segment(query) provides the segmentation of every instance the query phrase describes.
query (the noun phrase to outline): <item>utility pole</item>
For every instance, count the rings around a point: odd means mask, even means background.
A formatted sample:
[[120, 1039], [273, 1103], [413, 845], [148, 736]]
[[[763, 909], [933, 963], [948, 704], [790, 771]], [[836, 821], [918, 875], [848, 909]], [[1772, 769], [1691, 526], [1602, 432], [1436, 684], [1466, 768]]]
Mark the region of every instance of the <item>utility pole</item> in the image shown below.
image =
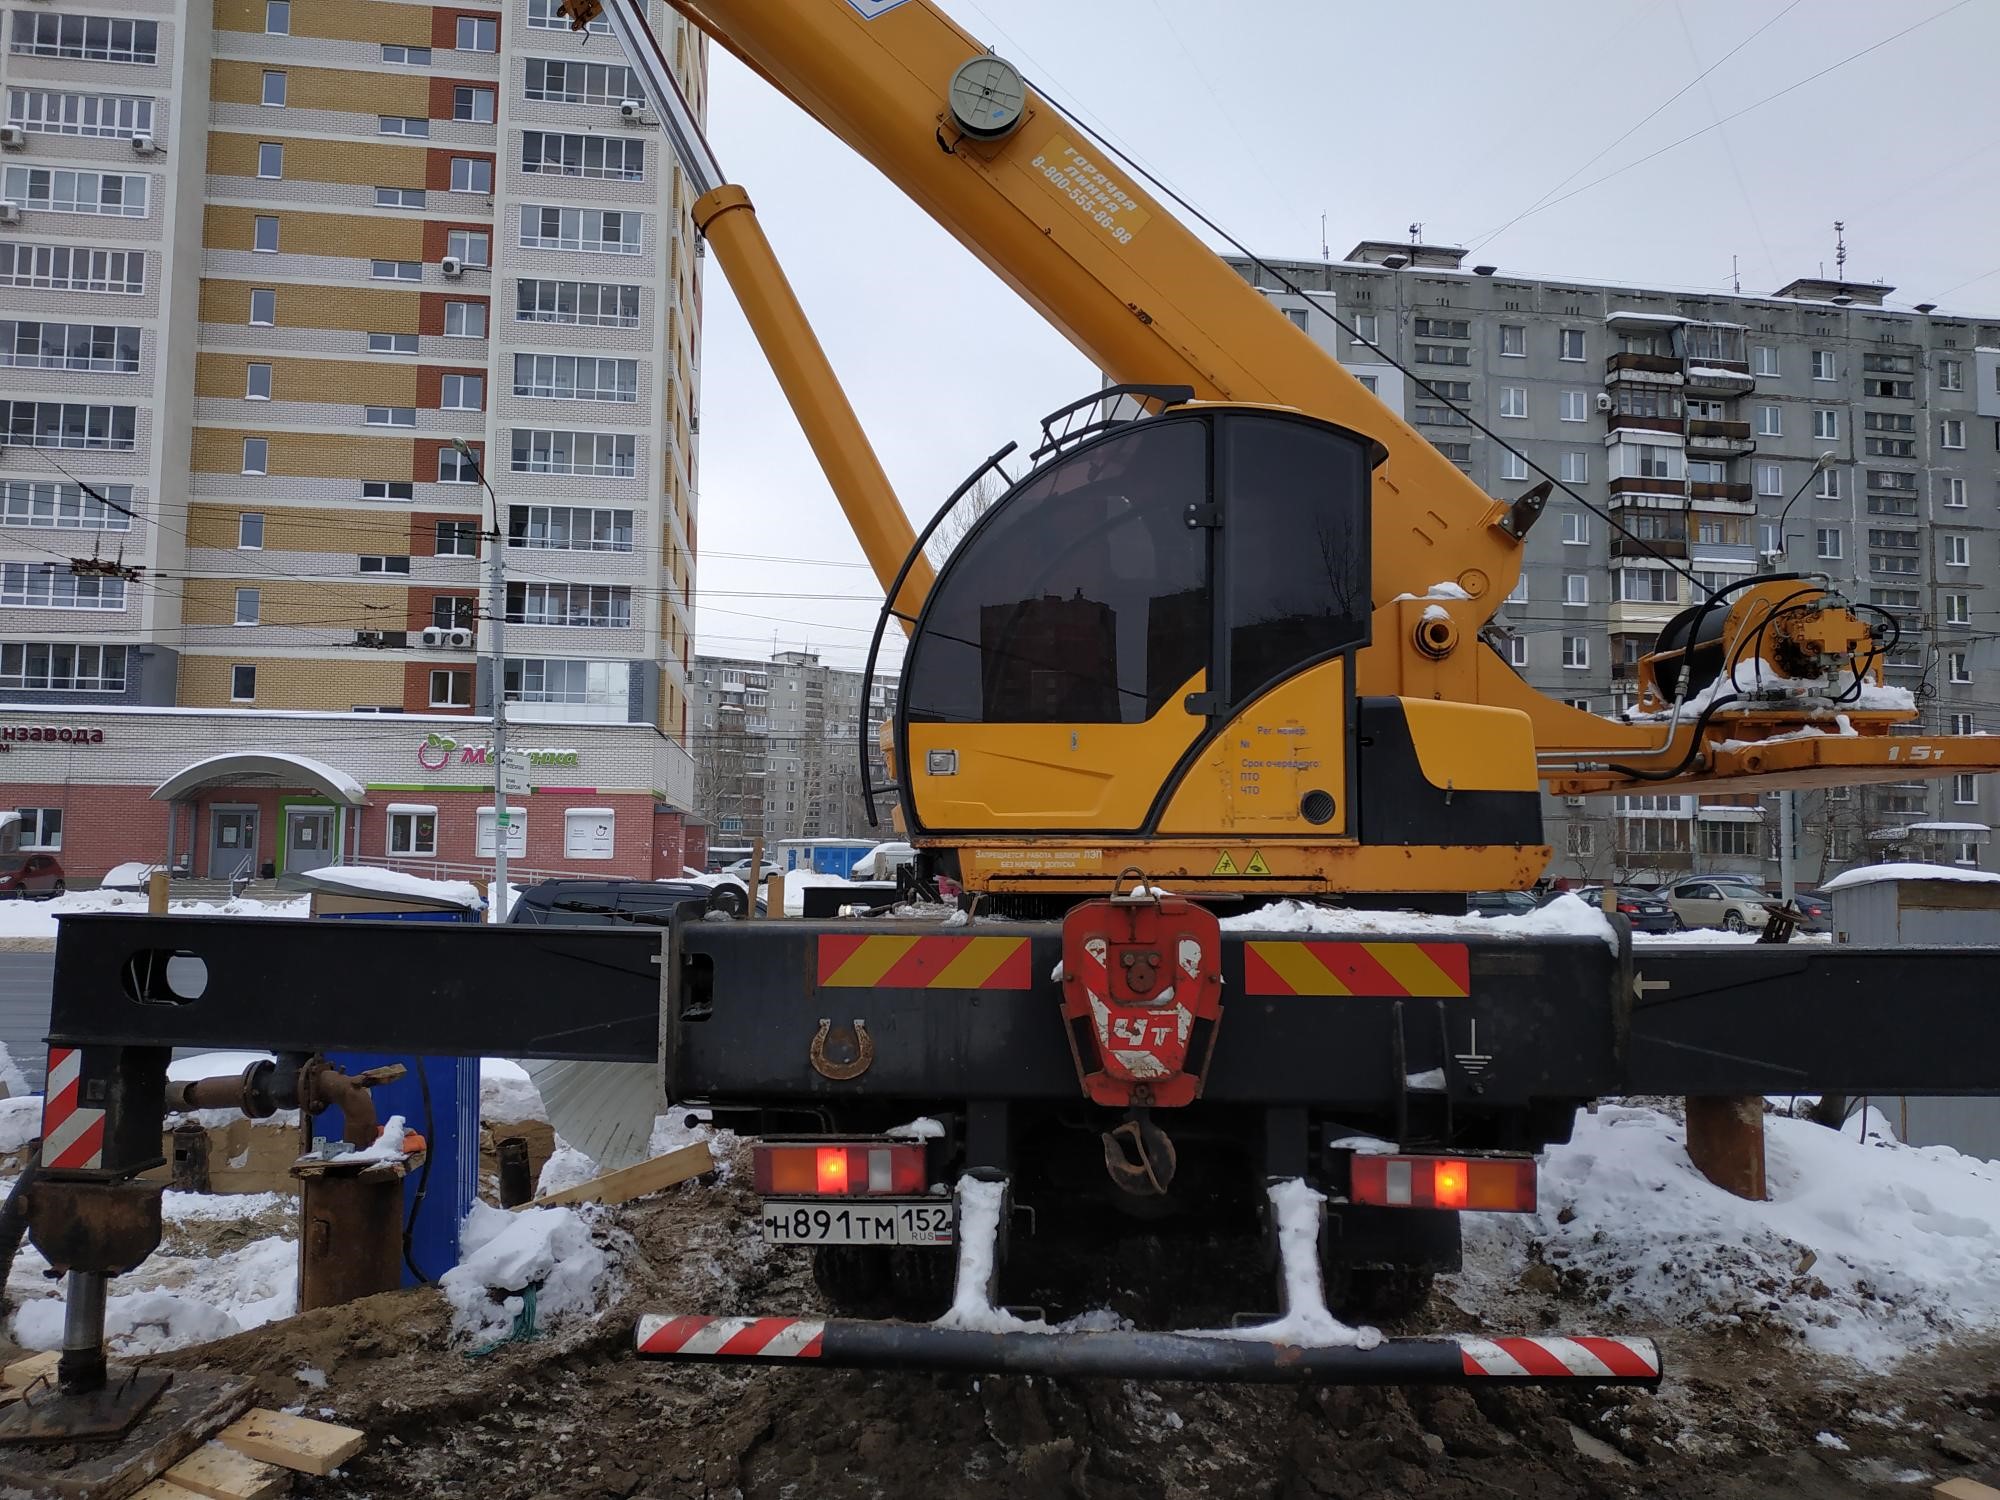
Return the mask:
[[493, 728], [490, 755], [493, 768], [495, 826], [494, 875], [489, 902], [496, 908], [496, 919], [504, 922], [510, 913], [507, 855], [509, 816], [506, 792], [506, 729], [504, 679], [504, 627], [507, 603], [504, 559], [507, 538], [495, 494], [476, 455], [464, 440], [454, 437], [451, 444], [463, 463], [469, 463], [492, 502], [493, 526], [489, 536], [489, 615], [491, 651], [490, 683]]

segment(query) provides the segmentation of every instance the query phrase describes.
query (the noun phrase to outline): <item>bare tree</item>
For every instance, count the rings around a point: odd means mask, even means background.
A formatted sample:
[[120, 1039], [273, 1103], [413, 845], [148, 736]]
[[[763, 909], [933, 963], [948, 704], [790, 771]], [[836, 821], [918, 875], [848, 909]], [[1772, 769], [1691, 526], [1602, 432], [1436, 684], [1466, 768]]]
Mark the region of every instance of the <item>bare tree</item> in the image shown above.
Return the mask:
[[941, 568], [985, 513], [1005, 492], [1005, 486], [997, 474], [989, 469], [955, 504], [931, 536], [926, 547], [926, 554], [934, 566]]

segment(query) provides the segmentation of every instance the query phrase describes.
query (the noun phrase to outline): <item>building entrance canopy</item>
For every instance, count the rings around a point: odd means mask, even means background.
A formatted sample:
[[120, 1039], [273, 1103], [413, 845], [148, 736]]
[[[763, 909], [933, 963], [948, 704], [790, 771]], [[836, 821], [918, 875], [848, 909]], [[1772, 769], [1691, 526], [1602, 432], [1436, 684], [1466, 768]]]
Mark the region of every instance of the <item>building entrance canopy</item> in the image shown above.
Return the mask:
[[206, 789], [260, 785], [306, 788], [322, 793], [343, 806], [358, 807], [366, 804], [366, 789], [354, 778], [324, 762], [312, 758], [280, 752], [230, 752], [195, 762], [166, 780], [151, 795], [152, 800], [175, 801], [190, 799]]

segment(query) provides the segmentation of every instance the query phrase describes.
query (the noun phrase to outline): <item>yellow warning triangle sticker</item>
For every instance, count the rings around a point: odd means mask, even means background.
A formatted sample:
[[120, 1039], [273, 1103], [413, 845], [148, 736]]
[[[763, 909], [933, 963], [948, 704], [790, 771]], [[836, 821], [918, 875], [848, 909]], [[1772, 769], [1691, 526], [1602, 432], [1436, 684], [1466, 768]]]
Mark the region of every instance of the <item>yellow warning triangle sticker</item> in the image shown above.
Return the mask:
[[1228, 852], [1225, 850], [1220, 852], [1219, 857], [1212, 871], [1212, 876], [1235, 876], [1240, 873], [1235, 863]]
[[1272, 873], [1260, 850], [1252, 852], [1245, 870], [1246, 874], [1252, 876], [1268, 876]]

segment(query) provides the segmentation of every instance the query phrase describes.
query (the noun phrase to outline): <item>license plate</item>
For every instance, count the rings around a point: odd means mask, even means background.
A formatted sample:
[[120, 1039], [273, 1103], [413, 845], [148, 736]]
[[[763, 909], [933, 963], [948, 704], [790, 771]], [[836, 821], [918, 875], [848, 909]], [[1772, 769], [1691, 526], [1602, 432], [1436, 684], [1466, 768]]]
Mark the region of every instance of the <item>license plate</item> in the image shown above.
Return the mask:
[[762, 1213], [763, 1238], [774, 1245], [948, 1245], [954, 1242], [954, 1209], [948, 1203], [878, 1202], [826, 1202], [777, 1200], [764, 1202]]

